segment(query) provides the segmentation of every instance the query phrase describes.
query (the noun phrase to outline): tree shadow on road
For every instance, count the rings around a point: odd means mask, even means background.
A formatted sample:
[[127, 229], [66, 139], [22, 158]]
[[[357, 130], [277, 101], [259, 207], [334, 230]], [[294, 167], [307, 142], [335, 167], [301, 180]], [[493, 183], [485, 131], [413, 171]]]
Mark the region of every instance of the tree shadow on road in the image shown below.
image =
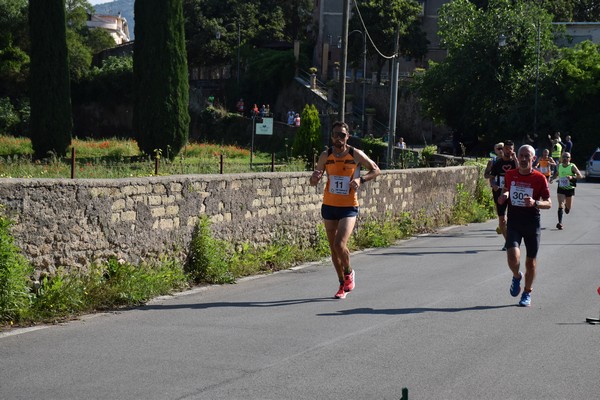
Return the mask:
[[480, 311], [505, 308], [514, 307], [518, 306], [514, 304], [509, 305], [489, 306], [480, 306], [457, 308], [431, 308], [427, 307], [421, 308], [382, 309], [364, 308], [358, 308], [338, 311], [333, 313], [329, 313], [317, 314], [317, 316], [338, 316], [362, 314], [383, 315], [398, 315], [417, 314], [429, 312], [452, 313], [468, 311]]
[[[472, 246], [463, 246], [468, 249], [462, 250], [457, 246], [449, 246], [447, 247], [438, 247], [434, 250], [430, 247], [402, 247], [407, 251], [387, 251], [384, 253], [370, 253], [366, 256], [380, 257], [381, 256], [417, 256], [430, 255], [453, 254], [477, 254], [485, 252], [500, 252], [498, 246], [491, 248], [491, 246], [483, 246], [489, 249], [482, 248], [476, 249]], [[415, 251], [418, 249], [428, 249], [432, 251]], [[442, 250], [446, 248], [449, 249], [454, 249], [453, 251], [447, 250]]]
[[284, 300], [264, 301], [230, 302], [195, 303], [183, 304], [150, 304], [139, 307], [140, 310], [156, 310], [179, 309], [200, 309], [223, 308], [253, 308], [278, 307], [321, 302], [335, 300], [331, 297], [323, 297], [321, 298], [291, 299]]

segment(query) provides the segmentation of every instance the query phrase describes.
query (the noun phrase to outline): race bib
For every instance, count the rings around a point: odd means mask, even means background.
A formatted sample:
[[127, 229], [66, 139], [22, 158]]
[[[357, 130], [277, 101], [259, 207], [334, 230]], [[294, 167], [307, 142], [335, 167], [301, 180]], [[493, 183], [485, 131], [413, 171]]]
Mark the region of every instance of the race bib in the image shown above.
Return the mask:
[[521, 207], [526, 207], [525, 198], [533, 196], [533, 188], [527, 187], [523, 187], [515, 185], [512, 185], [510, 189], [510, 193], [511, 205]]
[[547, 174], [549, 172], [549, 168], [547, 167], [540, 167], [540, 172], [543, 174]]
[[560, 187], [566, 187], [570, 186], [570, 183], [568, 177], [560, 177], [558, 182]]
[[329, 192], [333, 194], [341, 195], [345, 195], [349, 194], [350, 186], [350, 182], [351, 178], [347, 176], [339, 176], [333, 175], [329, 177], [330, 186], [329, 184]]

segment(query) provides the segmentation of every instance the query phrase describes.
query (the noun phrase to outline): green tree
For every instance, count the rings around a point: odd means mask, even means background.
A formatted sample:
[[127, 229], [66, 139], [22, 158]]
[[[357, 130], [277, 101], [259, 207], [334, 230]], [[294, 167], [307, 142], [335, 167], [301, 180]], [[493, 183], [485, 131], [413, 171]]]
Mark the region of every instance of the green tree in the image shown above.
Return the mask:
[[[467, 0], [457, 0], [446, 4], [440, 9], [439, 18], [441, 45], [448, 50], [448, 57], [441, 63], [432, 63], [427, 71], [416, 80], [424, 112], [438, 122], [448, 125], [468, 144], [482, 139], [487, 143], [510, 137], [518, 141], [531, 135], [534, 129], [535, 88], [537, 64], [537, 28], [539, 23], [540, 33], [539, 73], [542, 80], [547, 71], [546, 58], [554, 48], [551, 30], [551, 16], [533, 2], [504, 0], [490, 0], [487, 9], [479, 8]], [[540, 100], [537, 113], [537, 131], [550, 124], [551, 112], [544, 112], [546, 105]], [[503, 37], [506, 43], [503, 47], [498, 39]], [[544, 99], [540, 92], [539, 100]]]
[[[600, 20], [600, 1], [596, 0], [531, 0], [531, 2], [535, 2], [549, 13], [553, 15], [553, 21], [556, 22], [560, 21], [569, 22], [594, 22]], [[487, 9], [490, 0], [469, 0], [480, 8]]]
[[186, 36], [189, 62], [194, 65], [205, 66], [216, 66], [229, 64], [237, 56], [238, 40], [241, 48], [253, 48], [265, 42], [277, 40], [290, 41], [297, 39], [303, 40], [307, 37], [306, 29], [312, 19], [313, 3], [309, 0], [183, 0], [184, 14], [186, 18]]
[[182, 8], [182, 0], [144, 0], [135, 3], [136, 22], [135, 27], [134, 63], [133, 70], [135, 100], [134, 104], [133, 125], [140, 149], [147, 154], [153, 154], [155, 150], [161, 150], [163, 155], [174, 158], [187, 141], [188, 137], [190, 117], [188, 109], [189, 97], [189, 88], [184, 35], [184, 22]]
[[572, 21], [581, 22], [594, 22], [600, 20], [600, 1], [596, 0], [537, 0], [546, 10], [554, 16], [553, 20], [556, 22], [559, 21], [564, 21], [568, 22]]
[[29, 50], [28, 17], [28, 5], [27, 0], [1, 0], [0, 5], [0, 45], [0, 93], [12, 97], [16, 97], [25, 92], [25, 84], [27, 79], [29, 62], [29, 58], [28, 54]]
[[112, 56], [103, 60], [101, 68], [93, 67], [88, 75], [79, 82], [73, 84], [72, 92], [73, 104], [91, 102], [96, 102], [106, 107], [114, 107], [115, 103], [115, 99], [131, 104], [133, 103], [133, 61], [132, 56], [126, 56], [118, 57]]
[[292, 154], [297, 157], [301, 157], [305, 159], [308, 165], [312, 165], [314, 156], [319, 154], [322, 146], [321, 133], [321, 126], [318, 111], [315, 106], [311, 104], [312, 105], [305, 105], [301, 115], [301, 123], [299, 128], [297, 128], [296, 135], [293, 146], [293, 150]]
[[588, 22], [593, 22], [600, 21], [600, 1], [596, 0], [571, 0], [574, 2], [573, 7], [573, 21]]
[[281, 8], [285, 25], [283, 29], [283, 34], [284, 40], [303, 40], [307, 39], [307, 28], [312, 24], [312, 14], [314, 3], [312, 0], [270, 0], [268, 7], [279, 7]]
[[[100, 50], [91, 45], [90, 40], [90, 36], [95, 37], [99, 35], [106, 39], [106, 36], [111, 37], [107, 33], [97, 29], [91, 31], [87, 26], [87, 15], [93, 13], [93, 8], [87, 0], [65, 0], [65, 7], [67, 26], [67, 43], [69, 59], [70, 75], [72, 81], [77, 82], [89, 73], [94, 53]], [[115, 45], [114, 39], [111, 46]], [[99, 32], [93, 34], [92, 31]]]
[[10, 44], [14, 44], [18, 46], [26, 45], [28, 41], [27, 22], [27, 16], [28, 0], [2, 0], [0, 3], [0, 28], [0, 49]]
[[82, 79], [86, 75], [88, 74], [91, 66], [93, 56], [90, 48], [85, 45], [80, 34], [71, 29], [68, 29], [66, 34], [67, 42], [69, 65], [69, 74], [72, 81], [76, 82]]
[[115, 41], [113, 37], [105, 30], [101, 29], [89, 29], [85, 37], [85, 43], [90, 49], [93, 54], [99, 53], [103, 50], [115, 47]]
[[274, 103], [276, 99], [274, 97], [280, 88], [283, 87], [293, 80], [295, 69], [295, 60], [292, 50], [282, 51], [266, 49], [255, 49], [247, 59], [247, 67], [244, 75], [246, 79], [242, 83], [242, 92], [251, 94], [253, 98], [258, 99], [262, 103]]
[[574, 153], [579, 164], [585, 161], [583, 157], [587, 157], [598, 145], [597, 110], [600, 103], [600, 46], [588, 41], [579, 44], [574, 48], [561, 48], [558, 56], [552, 63], [551, 71], [541, 84], [547, 97], [553, 102], [557, 115], [556, 129], [560, 130], [563, 134], [570, 134], [577, 144]]
[[71, 140], [72, 121], [68, 61], [66, 38], [66, 25], [64, 0], [29, 0], [29, 19], [31, 46], [30, 98], [31, 112], [31, 139], [35, 158], [42, 158], [47, 157], [50, 151], [60, 156], [65, 155]]
[[[421, 7], [417, 1], [411, 0], [357, 0], [358, 12], [354, 12], [350, 22], [351, 31], [355, 29], [362, 31], [367, 30], [372, 43], [368, 45], [367, 57], [378, 65], [378, 76], [388, 59], [380, 56], [378, 52], [390, 56], [394, 54], [400, 42], [400, 38], [409, 35], [409, 28], [417, 19]], [[350, 58], [357, 59], [359, 54], [363, 54], [361, 48], [358, 44], [359, 39], [355, 38], [349, 47]], [[408, 55], [409, 52], [417, 53], [417, 49], [401, 48], [399, 53]], [[372, 44], [376, 46], [379, 52], [374, 50]], [[398, 37], [398, 43], [395, 42]]]

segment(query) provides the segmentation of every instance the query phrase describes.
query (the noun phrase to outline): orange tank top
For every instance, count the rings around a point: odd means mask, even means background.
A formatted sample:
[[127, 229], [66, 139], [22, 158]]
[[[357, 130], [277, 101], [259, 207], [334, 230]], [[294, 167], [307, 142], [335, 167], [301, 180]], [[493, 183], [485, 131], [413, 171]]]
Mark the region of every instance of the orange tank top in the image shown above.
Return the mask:
[[549, 159], [540, 158], [539, 163], [539, 171], [547, 177], [551, 175], [551, 171], [549, 163]]
[[356, 191], [350, 185], [351, 181], [360, 175], [360, 167], [354, 159], [354, 148], [349, 146], [347, 154], [342, 157], [336, 157], [330, 148], [325, 166], [325, 170], [327, 174], [327, 181], [324, 194], [323, 204], [331, 206], [342, 207], [356, 207], [359, 205]]

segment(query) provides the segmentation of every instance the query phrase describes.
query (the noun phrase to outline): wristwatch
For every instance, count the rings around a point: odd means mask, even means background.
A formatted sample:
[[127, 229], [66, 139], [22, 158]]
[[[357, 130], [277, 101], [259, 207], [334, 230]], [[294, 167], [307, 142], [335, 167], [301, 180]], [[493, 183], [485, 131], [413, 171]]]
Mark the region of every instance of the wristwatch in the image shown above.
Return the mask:
[[362, 175], [360, 178], [360, 183], [363, 184], [364, 184], [366, 180], [365, 179]]
[[535, 207], [538, 208], [539, 208], [540, 201], [538, 200], [536, 200], [535, 203]]

